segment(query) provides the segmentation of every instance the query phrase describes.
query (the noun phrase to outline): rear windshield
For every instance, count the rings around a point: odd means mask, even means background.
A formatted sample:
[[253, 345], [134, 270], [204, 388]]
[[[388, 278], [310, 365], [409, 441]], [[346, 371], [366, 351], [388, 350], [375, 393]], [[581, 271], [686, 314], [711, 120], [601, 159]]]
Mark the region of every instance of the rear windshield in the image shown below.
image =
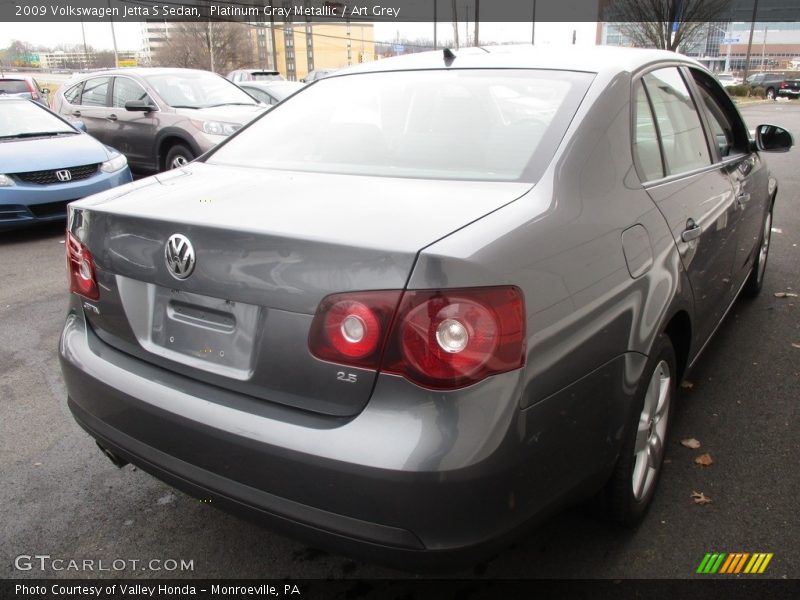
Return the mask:
[[25, 93], [30, 91], [25, 81], [17, 80], [0, 80], [0, 93], [12, 94]]
[[349, 75], [320, 80], [279, 105], [214, 152], [207, 161], [212, 164], [349, 174], [405, 177], [510, 181], [535, 181], [551, 159], [594, 75], [587, 73], [540, 70], [433, 70]]

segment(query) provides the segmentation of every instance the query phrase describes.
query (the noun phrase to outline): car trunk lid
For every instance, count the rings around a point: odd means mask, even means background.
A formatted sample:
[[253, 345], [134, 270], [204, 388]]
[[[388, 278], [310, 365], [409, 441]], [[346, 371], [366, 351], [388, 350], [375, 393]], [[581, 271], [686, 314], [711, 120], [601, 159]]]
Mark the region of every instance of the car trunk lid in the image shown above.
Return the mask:
[[[140, 191], [91, 198], [75, 203], [71, 229], [92, 251], [101, 290], [99, 302], [84, 302], [85, 315], [100, 338], [113, 346], [191, 377], [267, 400], [332, 415], [347, 416], [357, 413], [369, 398], [376, 373], [320, 361], [309, 354], [307, 340], [312, 317], [321, 299], [334, 292], [404, 288], [419, 250], [522, 195], [531, 187], [528, 183], [465, 182], [363, 177], [226, 167], [198, 163], [157, 177], [159, 184], [139, 182]], [[170, 273], [165, 256], [167, 241], [176, 233], [192, 244], [196, 259], [193, 271], [183, 280]]]

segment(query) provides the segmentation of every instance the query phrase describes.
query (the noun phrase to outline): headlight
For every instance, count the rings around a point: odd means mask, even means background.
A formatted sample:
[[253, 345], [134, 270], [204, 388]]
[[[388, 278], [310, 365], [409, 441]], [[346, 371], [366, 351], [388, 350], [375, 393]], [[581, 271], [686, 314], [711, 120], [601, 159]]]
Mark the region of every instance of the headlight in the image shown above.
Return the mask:
[[15, 184], [14, 180], [9, 176], [4, 174], [0, 174], [0, 187], [7, 187], [14, 186]]
[[100, 167], [100, 171], [107, 173], [111, 173], [119, 170], [123, 168], [127, 165], [127, 161], [126, 157], [122, 154], [118, 154], [109, 160], [102, 163]]
[[203, 121], [191, 120], [193, 125], [207, 134], [214, 135], [227, 136], [232, 134], [242, 127], [242, 124], [214, 121]]

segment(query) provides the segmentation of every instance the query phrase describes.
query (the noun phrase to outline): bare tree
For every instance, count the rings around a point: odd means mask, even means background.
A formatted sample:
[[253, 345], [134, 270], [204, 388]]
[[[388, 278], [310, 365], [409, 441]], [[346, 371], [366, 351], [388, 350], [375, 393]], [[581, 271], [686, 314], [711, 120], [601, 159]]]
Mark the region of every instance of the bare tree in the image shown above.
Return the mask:
[[157, 49], [154, 56], [154, 63], [160, 66], [194, 68], [210, 70], [213, 50], [214, 68], [217, 72], [224, 73], [237, 68], [250, 65], [252, 61], [252, 47], [248, 26], [242, 23], [214, 22], [181, 22], [171, 24], [165, 44]]
[[605, 14], [606, 21], [612, 24], [637, 47], [652, 47], [675, 51], [685, 42], [693, 42], [698, 33], [710, 22], [723, 20], [731, 14], [732, 0], [611, 0]]

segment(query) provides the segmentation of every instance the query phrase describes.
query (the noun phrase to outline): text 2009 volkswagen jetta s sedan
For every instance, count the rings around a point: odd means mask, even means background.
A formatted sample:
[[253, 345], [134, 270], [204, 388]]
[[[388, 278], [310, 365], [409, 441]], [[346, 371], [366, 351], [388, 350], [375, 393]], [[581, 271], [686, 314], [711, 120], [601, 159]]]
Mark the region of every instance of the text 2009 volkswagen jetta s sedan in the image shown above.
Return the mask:
[[418, 554], [449, 555], [487, 546], [565, 502], [597, 493], [611, 518], [630, 524], [643, 516], [658, 482], [677, 383], [690, 367], [740, 292], [758, 293], [766, 265], [776, 187], [760, 151], [790, 149], [791, 135], [777, 126], [761, 125], [752, 141], [734, 105], [709, 71], [673, 53], [597, 48], [589, 55], [502, 48], [389, 59], [337, 74], [309, 86], [189, 166], [72, 204], [68, 235], [72, 298], [59, 350], [73, 415], [116, 463], [127, 461], [218, 505], [249, 511], [306, 540], [389, 557]]

